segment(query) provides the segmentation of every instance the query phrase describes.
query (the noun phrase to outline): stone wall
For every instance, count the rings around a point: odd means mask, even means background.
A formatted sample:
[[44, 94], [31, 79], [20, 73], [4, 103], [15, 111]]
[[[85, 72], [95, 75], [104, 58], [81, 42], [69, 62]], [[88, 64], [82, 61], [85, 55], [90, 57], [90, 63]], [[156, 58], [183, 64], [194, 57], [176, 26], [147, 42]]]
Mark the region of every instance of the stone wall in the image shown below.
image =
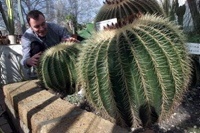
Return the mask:
[[128, 133], [128, 131], [98, 116], [94, 114], [81, 109], [73, 105], [66, 101], [59, 98], [46, 90], [43, 89], [38, 86], [38, 80], [31, 80], [28, 81], [10, 84], [4, 86], [3, 89], [5, 97], [5, 101], [10, 118], [11, 117], [16, 128], [20, 133], [79, 133]]

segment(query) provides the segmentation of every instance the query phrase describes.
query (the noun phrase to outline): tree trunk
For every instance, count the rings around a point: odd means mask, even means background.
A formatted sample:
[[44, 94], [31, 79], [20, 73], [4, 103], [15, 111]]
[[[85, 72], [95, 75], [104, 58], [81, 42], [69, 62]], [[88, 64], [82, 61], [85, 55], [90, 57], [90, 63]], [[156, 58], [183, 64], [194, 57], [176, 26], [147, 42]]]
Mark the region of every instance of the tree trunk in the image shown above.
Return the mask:
[[190, 10], [193, 22], [194, 26], [194, 31], [199, 34], [200, 34], [200, 13], [198, 12], [196, 0], [187, 0]]

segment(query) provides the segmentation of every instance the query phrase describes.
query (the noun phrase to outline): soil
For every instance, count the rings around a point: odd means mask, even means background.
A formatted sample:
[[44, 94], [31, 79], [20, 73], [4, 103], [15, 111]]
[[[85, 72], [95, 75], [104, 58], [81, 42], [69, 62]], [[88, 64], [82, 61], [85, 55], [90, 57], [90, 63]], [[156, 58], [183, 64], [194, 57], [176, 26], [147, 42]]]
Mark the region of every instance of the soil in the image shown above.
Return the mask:
[[200, 86], [198, 87], [190, 87], [190, 88], [184, 96], [184, 97], [181, 104], [176, 108], [174, 113], [172, 114], [170, 118], [157, 124], [153, 128], [156, 133], [200, 133]]
[[[148, 129], [144, 129], [140, 128], [136, 129], [131, 129], [134, 130], [130, 132], [135, 133], [151, 133], [149, 132], [158, 133], [200, 133], [200, 86], [196, 87], [190, 87], [190, 88], [184, 96], [184, 97], [180, 105], [176, 108], [174, 113], [168, 119], [164, 121], [162, 121], [154, 125], [153, 126], [150, 130]], [[66, 100], [80, 107], [81, 108], [93, 113], [97, 114], [93, 108], [88, 104], [84, 98], [77, 94], [69, 96], [68, 96], [64, 98]]]

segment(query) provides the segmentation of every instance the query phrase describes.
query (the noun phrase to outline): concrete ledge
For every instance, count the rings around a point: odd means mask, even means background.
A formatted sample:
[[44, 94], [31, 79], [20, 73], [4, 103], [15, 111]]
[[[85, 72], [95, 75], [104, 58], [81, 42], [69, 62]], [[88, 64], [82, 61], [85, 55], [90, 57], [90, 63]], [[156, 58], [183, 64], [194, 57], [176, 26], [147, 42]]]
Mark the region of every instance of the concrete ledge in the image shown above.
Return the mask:
[[31, 80], [33, 81], [28, 81], [10, 84], [4, 86], [3, 89], [5, 97], [5, 102], [9, 113], [16, 124], [15, 125], [19, 132], [32, 133], [95, 133], [128, 133], [127, 130], [115, 125], [112, 123], [102, 118], [84, 110], [80, 109], [66, 101], [59, 98], [47, 91], [39, 88], [37, 84], [38, 80]]

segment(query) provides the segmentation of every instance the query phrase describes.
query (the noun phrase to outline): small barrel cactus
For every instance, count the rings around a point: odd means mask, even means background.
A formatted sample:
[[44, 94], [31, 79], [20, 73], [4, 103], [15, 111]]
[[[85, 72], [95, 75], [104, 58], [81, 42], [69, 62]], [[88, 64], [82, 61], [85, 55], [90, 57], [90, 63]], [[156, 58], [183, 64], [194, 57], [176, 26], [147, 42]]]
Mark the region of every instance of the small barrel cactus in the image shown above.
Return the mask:
[[135, 20], [134, 22], [116, 30], [104, 31], [98, 33], [85, 43], [89, 44], [85, 46], [78, 59], [77, 67], [78, 81], [85, 85], [86, 97], [92, 104], [95, 107], [115, 119], [118, 125], [131, 127], [137, 127], [142, 124], [144, 127], [148, 127], [159, 119], [163, 119], [170, 114], [174, 107], [181, 98], [187, 87], [190, 76], [190, 59], [187, 51], [185, 48], [185, 44], [183, 35], [176, 25], [161, 17], [157, 17], [148, 15], [144, 15], [139, 19]]
[[105, 20], [111, 19], [113, 18], [117, 18], [118, 24], [119, 22], [123, 23], [125, 21], [133, 21], [135, 17], [135, 15], [139, 13], [144, 14], [148, 13], [149, 14], [165, 15], [162, 9], [156, 0], [106, 0], [104, 3], [104, 4], [98, 13], [95, 19], [95, 23], [98, 22]]
[[75, 87], [76, 73], [75, 68], [76, 58], [79, 52], [79, 50], [77, 46], [81, 44], [69, 43], [71, 42], [64, 42], [66, 43], [62, 43], [50, 48], [45, 51], [40, 59], [40, 61], [38, 69], [38, 73], [39, 79], [41, 79], [46, 88], [48, 88], [54, 90], [54, 91], [64, 95], [69, 94], [71, 94], [75, 92]]

